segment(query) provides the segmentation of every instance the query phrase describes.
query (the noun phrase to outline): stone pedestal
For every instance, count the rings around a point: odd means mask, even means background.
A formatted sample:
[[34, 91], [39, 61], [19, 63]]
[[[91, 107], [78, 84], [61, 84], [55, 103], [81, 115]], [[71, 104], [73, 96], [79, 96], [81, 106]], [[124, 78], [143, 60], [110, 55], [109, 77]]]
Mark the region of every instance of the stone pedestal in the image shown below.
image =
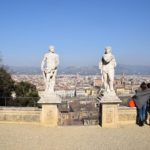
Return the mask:
[[118, 127], [118, 111], [119, 103], [121, 103], [121, 101], [117, 96], [115, 93], [115, 92], [113, 93], [109, 93], [103, 94], [105, 95], [101, 97], [100, 105], [101, 109], [100, 115], [101, 115], [100, 119], [101, 125], [102, 127], [107, 128], [114, 128]]
[[57, 104], [42, 104], [42, 109], [41, 116], [40, 120], [41, 118], [41, 122], [43, 125], [52, 126], [57, 126], [58, 124], [58, 120], [59, 114], [57, 106]]
[[61, 98], [57, 95], [54, 93], [44, 93], [44, 94], [38, 102], [38, 103], [42, 105], [42, 109], [41, 116], [40, 120], [42, 125], [51, 126], [57, 126], [58, 124], [59, 113], [58, 108], [58, 104], [61, 103]]

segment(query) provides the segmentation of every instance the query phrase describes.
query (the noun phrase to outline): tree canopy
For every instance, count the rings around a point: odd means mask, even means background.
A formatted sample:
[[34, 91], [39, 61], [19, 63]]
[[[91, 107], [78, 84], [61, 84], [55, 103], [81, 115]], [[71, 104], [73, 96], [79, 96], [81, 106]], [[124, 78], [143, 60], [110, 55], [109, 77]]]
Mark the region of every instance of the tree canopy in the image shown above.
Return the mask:
[[24, 81], [17, 83], [15, 86], [15, 90], [17, 98], [16, 99], [17, 103], [21, 106], [35, 106], [37, 105], [37, 101], [39, 100], [38, 90], [37, 92], [36, 86], [28, 82], [22, 82]]
[[14, 90], [14, 82], [11, 77], [11, 76], [6, 70], [4, 67], [0, 67], [0, 97], [7, 97], [11, 96], [11, 91]]
[[[12, 78], [11, 77], [10, 73], [8, 73], [8, 72], [4, 67], [0, 66], [0, 105], [2, 106], [6, 105], [7, 106], [12, 106], [10, 105], [17, 106], [36, 106], [39, 98], [38, 92], [35, 85], [32, 84], [27, 82], [23, 82], [23, 81], [18, 83], [14, 82]], [[15, 99], [11, 98], [11, 95], [13, 91], [16, 93], [16, 97]]]

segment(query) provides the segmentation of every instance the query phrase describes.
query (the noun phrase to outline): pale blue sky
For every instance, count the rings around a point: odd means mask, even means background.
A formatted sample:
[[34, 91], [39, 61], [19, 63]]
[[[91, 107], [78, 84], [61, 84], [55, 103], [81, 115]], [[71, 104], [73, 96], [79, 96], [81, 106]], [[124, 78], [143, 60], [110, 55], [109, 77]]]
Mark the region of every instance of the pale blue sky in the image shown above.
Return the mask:
[[115, 55], [118, 63], [123, 64], [150, 65], [150, 0], [0, 0], [0, 51], [4, 63], [8, 65], [19, 66], [39, 66], [43, 56], [47, 51], [49, 45], [53, 45], [56, 47], [56, 51], [60, 56], [61, 65], [69, 66], [72, 65], [80, 66], [97, 65], [100, 58], [103, 53], [105, 46], [112, 46]]

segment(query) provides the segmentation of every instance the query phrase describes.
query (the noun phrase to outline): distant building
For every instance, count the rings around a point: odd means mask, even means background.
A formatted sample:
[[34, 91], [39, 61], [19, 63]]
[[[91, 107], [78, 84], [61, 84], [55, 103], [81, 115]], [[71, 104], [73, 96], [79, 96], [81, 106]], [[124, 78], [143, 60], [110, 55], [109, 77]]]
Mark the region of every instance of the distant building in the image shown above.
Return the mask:
[[126, 95], [131, 94], [132, 90], [131, 88], [119, 87], [116, 88], [116, 92], [118, 95], [125, 94], [123, 95], [128, 94]]
[[76, 89], [76, 96], [78, 97], [83, 96], [87, 96], [85, 92], [85, 89], [83, 88], [79, 88], [81, 89]]
[[65, 90], [61, 89], [63, 90], [56, 90], [55, 93], [62, 97], [74, 97], [75, 95], [75, 90], [70, 90], [72, 89], [68, 90]]

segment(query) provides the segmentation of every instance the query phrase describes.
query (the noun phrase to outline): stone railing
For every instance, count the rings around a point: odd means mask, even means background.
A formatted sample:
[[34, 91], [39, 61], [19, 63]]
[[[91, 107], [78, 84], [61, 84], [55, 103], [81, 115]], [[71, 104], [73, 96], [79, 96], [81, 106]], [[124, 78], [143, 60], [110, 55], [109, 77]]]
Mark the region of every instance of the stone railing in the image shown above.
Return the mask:
[[136, 124], [136, 118], [137, 114], [136, 109], [137, 108], [133, 107], [120, 106], [118, 109], [118, 122], [120, 126], [123, 125], [132, 124]]
[[40, 119], [41, 109], [37, 108], [27, 107], [0, 107], [0, 122], [19, 122], [34, 123], [40, 123]]
[[137, 114], [136, 109], [135, 107], [131, 107], [121, 106], [120, 105], [116, 103], [111, 102], [109, 103], [105, 103], [101, 104], [100, 119], [100, 123], [102, 127], [107, 128], [114, 128], [129, 124], [136, 124], [136, 118]]
[[[59, 116], [55, 115], [54, 111], [50, 111], [48, 113], [39, 108], [29, 107], [0, 107], [0, 122], [9, 122], [28, 123], [36, 123], [50, 126], [57, 126], [59, 122], [60, 116], [61, 118], [61, 114], [59, 111]], [[108, 127], [106, 128], [113, 127], [118, 127], [129, 124], [136, 124], [136, 108], [132, 108], [123, 106], [119, 106], [118, 104], [114, 104], [114, 107], [112, 104], [109, 104], [105, 105], [100, 113], [100, 116], [104, 118], [100, 120], [100, 123], [102, 127]], [[52, 120], [51, 122], [49, 121], [46, 125], [45, 123], [43, 124], [42, 121], [43, 118], [41, 117], [42, 111], [47, 115], [49, 115], [51, 120]], [[89, 118], [88, 120], [84, 119], [85, 123], [82, 124], [87, 125], [87, 121], [89, 121]], [[99, 123], [95, 123], [92, 119], [92, 124], [95, 125]], [[54, 119], [56, 123], [54, 125], [53, 121]]]

